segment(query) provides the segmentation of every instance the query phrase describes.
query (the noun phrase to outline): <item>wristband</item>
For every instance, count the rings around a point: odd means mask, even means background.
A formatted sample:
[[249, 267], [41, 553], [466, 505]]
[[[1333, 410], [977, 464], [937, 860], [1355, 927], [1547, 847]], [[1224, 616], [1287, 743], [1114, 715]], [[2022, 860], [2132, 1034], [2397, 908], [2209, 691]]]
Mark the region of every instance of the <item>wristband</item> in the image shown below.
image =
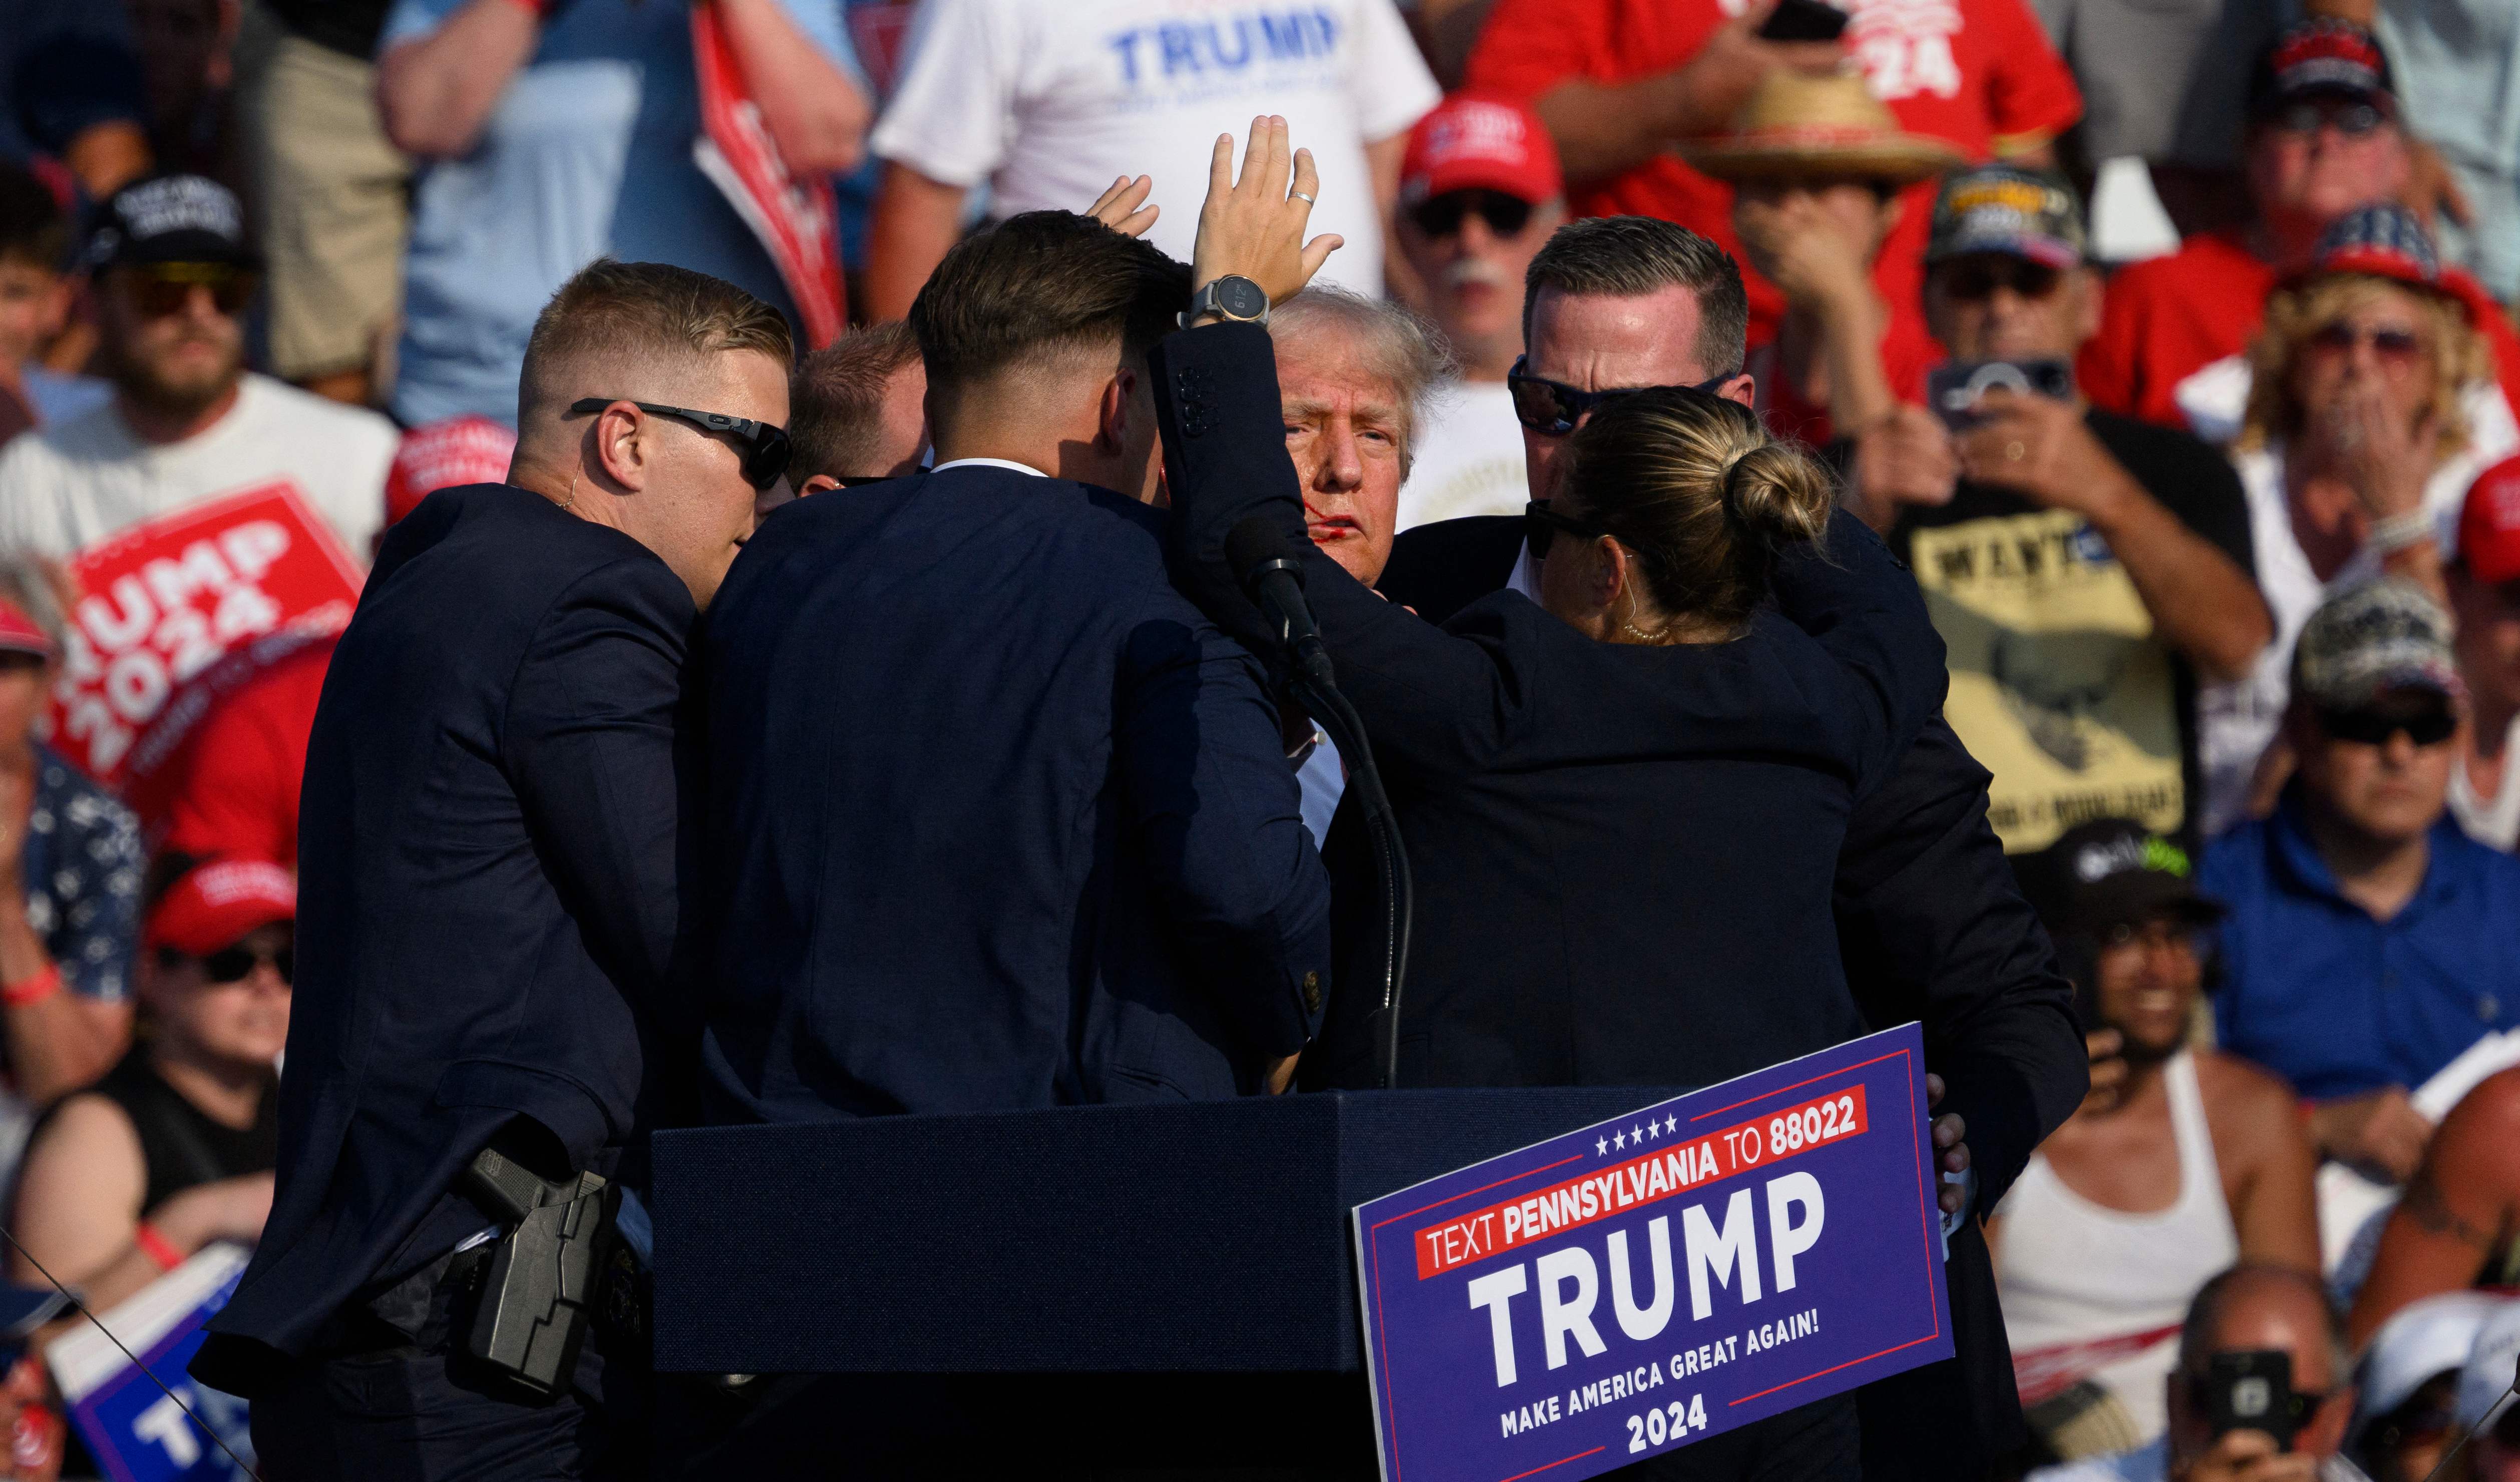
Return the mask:
[[136, 1226], [133, 1239], [136, 1247], [163, 1272], [171, 1272], [184, 1264], [187, 1257], [149, 1223], [143, 1221]]
[[57, 964], [47, 964], [41, 971], [25, 979], [0, 987], [0, 1004], [12, 1008], [28, 1006], [42, 1001], [63, 989], [63, 980]]
[[2364, 543], [2374, 554], [2385, 556], [2437, 537], [2432, 516], [2421, 508], [2375, 522], [2369, 529]]

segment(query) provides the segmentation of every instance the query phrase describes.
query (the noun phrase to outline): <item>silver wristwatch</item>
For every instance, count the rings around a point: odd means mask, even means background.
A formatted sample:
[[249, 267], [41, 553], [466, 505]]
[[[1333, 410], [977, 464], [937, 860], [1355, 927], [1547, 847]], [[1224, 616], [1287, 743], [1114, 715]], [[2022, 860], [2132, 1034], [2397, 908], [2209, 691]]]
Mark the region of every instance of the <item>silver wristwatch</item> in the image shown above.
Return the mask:
[[1193, 294], [1189, 310], [1178, 317], [1180, 326], [1187, 329], [1200, 315], [1214, 313], [1229, 321], [1266, 325], [1272, 307], [1267, 294], [1254, 280], [1238, 275], [1227, 274], [1210, 281]]

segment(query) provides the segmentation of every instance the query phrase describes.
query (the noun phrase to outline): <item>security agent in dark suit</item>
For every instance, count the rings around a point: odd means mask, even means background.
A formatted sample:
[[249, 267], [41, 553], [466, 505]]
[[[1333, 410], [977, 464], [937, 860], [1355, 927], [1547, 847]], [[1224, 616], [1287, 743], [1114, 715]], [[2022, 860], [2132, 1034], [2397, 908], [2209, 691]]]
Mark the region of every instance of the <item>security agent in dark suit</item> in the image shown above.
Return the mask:
[[[1856, 804], [1838, 858], [1834, 917], [1849, 985], [1869, 1028], [1921, 1019], [1930, 1064], [1950, 1089], [1938, 1109], [1964, 1122], [1976, 1218], [1994, 1208], [2039, 1142], [2078, 1106], [2088, 1079], [2065, 985], [2035, 912], [2021, 895], [1986, 817], [1986, 774], [1937, 717], [1878, 789]], [[1741, 364], [1745, 309], [1714, 262], [1718, 251], [1679, 227], [1642, 217], [1580, 221], [1560, 230], [1533, 260], [1525, 292], [1526, 353], [1515, 382], [1533, 495], [1545, 498], [1569, 436], [1611, 390], [1653, 385], [1706, 385], [1747, 402], [1749, 378], [1724, 371]], [[1959, 1352], [1954, 1360], [1905, 1373], [1859, 1392], [1868, 1479], [1975, 1477], [2025, 1441], [1989, 1257], [1975, 1217], [1954, 1234], [1948, 1274]], [[1376, 589], [1438, 624], [1500, 587], [1528, 581], [1524, 521], [1507, 517], [1453, 520], [1401, 533]], [[1946, 1209], [1958, 1207], [1957, 1186], [1945, 1188]]]
[[1300, 822], [1298, 794], [1259, 666], [1170, 587], [1163, 561], [1154, 420], [1144, 356], [1188, 299], [1188, 272], [1152, 248], [1085, 215], [1045, 210], [1015, 216], [955, 247], [923, 287], [909, 315], [924, 358], [936, 463], [928, 473], [796, 501], [766, 518], [711, 613], [704, 649], [710, 749], [706, 822], [716, 967], [702, 1057], [710, 1121], [778, 1121], [1225, 1096], [1284, 1086], [1328, 998], [1328, 879]]
[[389, 533], [331, 666], [312, 734], [303, 783], [297, 1000], [282, 1091], [278, 1196], [252, 1264], [191, 1369], [203, 1383], [252, 1397], [254, 1437], [267, 1479], [602, 1476], [621, 1462], [604, 1417], [606, 1337], [588, 1337], [553, 1395], [534, 1396], [468, 1351], [477, 1292], [512, 1224], [467, 1173], [490, 1146], [541, 1181], [621, 1176], [665, 1095], [658, 1046], [692, 1031], [676, 979], [679, 707], [690, 630], [752, 526], [752, 497], [781, 472], [790, 338], [779, 312], [733, 286], [678, 267], [598, 261], [564, 285], [537, 320], [521, 371], [518, 445], [509, 484], [440, 489]]
[[[1941, 696], [1942, 652], [1912, 582], [1876, 540], [1834, 507], [1830, 478], [1807, 451], [1769, 440], [1747, 408], [1693, 388], [1659, 390], [1620, 405], [1579, 439], [1582, 472], [1558, 490], [1540, 600], [1498, 592], [1437, 628], [1369, 591], [1303, 538], [1304, 512], [1285, 453], [1269, 338], [1252, 324], [1214, 324], [1168, 338], [1154, 351], [1179, 579], [1228, 630], [1266, 647], [1271, 627], [1238, 592], [1227, 535], [1257, 523], [1302, 556], [1312, 608], [1386, 778], [1419, 889], [1398, 1059], [1401, 1086], [1706, 1085], [1862, 1034], [1829, 923], [1830, 887], [1848, 809], [1903, 753]], [[1232, 315], [1234, 275], [1267, 285], [1272, 300], [1300, 278], [1295, 249], [1312, 191], [1301, 169], [1289, 191], [1282, 121], [1259, 132], [1231, 199], [1201, 212], [1196, 304]], [[1664, 1468], [1689, 1476], [1852, 1477], [1859, 1448], [1853, 1402], [1833, 1398], [1695, 1445]], [[1367, 995], [1338, 1005], [1317, 1050], [1330, 1085], [1373, 1086], [1383, 1069]]]

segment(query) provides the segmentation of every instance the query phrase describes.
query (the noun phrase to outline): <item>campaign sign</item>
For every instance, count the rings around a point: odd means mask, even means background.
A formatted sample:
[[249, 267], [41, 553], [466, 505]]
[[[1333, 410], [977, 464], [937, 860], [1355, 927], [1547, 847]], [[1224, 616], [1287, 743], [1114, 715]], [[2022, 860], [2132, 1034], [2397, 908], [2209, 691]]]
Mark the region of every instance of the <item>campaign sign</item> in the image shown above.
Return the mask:
[[[110, 788], [128, 789], [162, 763], [214, 698], [308, 637], [334, 634], [347, 625], [361, 585], [361, 569], [285, 481], [198, 503], [124, 531], [80, 553], [68, 566], [79, 595], [71, 608], [50, 717], [50, 743]], [[250, 660], [222, 665], [239, 652]]]
[[[127, 1482], [250, 1482], [229, 1454], [252, 1461], [247, 1402], [195, 1383], [184, 1369], [204, 1339], [203, 1324], [229, 1300], [248, 1261], [246, 1249], [230, 1243], [214, 1243], [99, 1318], [105, 1327], [148, 1366], [146, 1374], [93, 1324], [82, 1323], [52, 1343], [45, 1352], [73, 1428], [109, 1477]], [[211, 1427], [227, 1450], [203, 1435], [200, 1425]]]
[[1548, 1482], [1575, 1482], [1952, 1354], [1919, 1029], [1912, 1023], [1681, 1096], [1441, 1177], [1356, 1207], [1356, 1227], [1369, 1370], [1383, 1478], [1391, 1482], [1499, 1482], [1544, 1474]]

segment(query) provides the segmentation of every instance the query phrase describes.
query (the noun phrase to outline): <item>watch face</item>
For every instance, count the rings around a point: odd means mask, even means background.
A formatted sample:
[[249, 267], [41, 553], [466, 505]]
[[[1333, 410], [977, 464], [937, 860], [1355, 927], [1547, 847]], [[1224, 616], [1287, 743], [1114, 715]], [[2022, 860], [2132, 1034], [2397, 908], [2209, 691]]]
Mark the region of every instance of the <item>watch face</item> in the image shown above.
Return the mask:
[[1254, 281], [1238, 276], [1227, 276], [1217, 281], [1217, 298], [1220, 308], [1233, 317], [1244, 319], [1256, 318], [1268, 308], [1268, 300], [1265, 292]]

